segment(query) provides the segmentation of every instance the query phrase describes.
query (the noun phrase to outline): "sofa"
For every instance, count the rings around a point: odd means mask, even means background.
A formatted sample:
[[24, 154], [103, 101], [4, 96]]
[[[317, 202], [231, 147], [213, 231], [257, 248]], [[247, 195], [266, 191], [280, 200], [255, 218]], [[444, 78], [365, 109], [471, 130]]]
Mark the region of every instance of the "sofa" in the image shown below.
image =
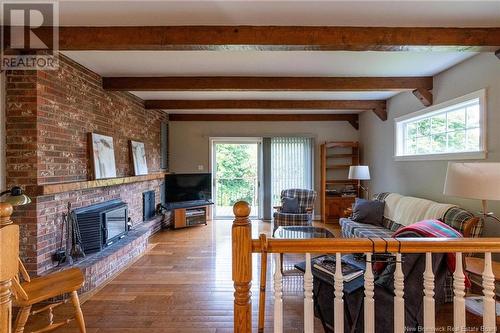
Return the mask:
[[437, 219], [452, 227], [459, 232], [465, 237], [480, 237], [483, 230], [483, 220], [474, 216], [472, 213], [455, 205], [439, 203], [430, 200], [406, 196], [395, 193], [384, 192], [373, 195], [373, 200], [381, 201], [385, 203], [382, 225], [375, 225], [356, 222], [348, 218], [343, 218], [339, 221], [341, 228], [343, 237], [348, 238], [363, 238], [374, 237], [389, 238], [401, 227], [426, 219]]
[[[459, 232], [465, 237], [480, 237], [483, 229], [483, 220], [475, 216], [470, 212], [455, 205], [440, 203], [425, 199], [405, 196], [395, 193], [386, 192], [373, 195], [373, 200], [384, 202], [384, 212], [381, 226], [356, 222], [347, 217], [339, 220], [344, 238], [364, 238], [373, 237], [390, 238], [398, 229], [423, 220], [438, 219]], [[425, 269], [425, 254], [404, 254], [402, 258], [405, 281], [405, 323], [410, 330], [417, 330], [423, 323], [422, 288], [412, 288], [412, 286], [423, 284], [423, 273]], [[390, 282], [389, 286], [379, 283], [379, 276], [375, 276], [376, 331], [393, 332], [392, 319], [392, 304], [394, 292], [392, 273], [384, 280]], [[433, 271], [435, 275], [436, 306], [453, 301], [453, 284], [452, 275], [447, 266], [446, 256], [442, 254], [433, 254]], [[362, 311], [363, 292], [359, 290], [358, 294], [349, 296], [349, 301]], [[362, 319], [351, 327], [353, 332], [362, 332]], [[402, 236], [403, 237], [420, 237], [419, 234]], [[321, 303], [321, 297], [317, 296]]]

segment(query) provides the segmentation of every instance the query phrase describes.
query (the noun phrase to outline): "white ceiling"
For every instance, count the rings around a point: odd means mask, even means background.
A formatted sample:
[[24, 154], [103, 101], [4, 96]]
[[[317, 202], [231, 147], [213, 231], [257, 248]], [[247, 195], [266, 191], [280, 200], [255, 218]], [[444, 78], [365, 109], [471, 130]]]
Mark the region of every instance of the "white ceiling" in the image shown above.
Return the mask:
[[421, 76], [434, 75], [476, 54], [469, 52], [358, 52], [336, 51], [65, 51], [63, 53], [90, 69], [104, 76], [243, 76]]
[[430, 1], [426, 0], [414, 1], [294, 1], [209, 1], [90, 1], [60, 0], [60, 24], [67, 26], [101, 26], [168, 25], [286, 25], [387, 26], [451, 26], [455, 27], [480, 26], [500, 26], [500, 1]]

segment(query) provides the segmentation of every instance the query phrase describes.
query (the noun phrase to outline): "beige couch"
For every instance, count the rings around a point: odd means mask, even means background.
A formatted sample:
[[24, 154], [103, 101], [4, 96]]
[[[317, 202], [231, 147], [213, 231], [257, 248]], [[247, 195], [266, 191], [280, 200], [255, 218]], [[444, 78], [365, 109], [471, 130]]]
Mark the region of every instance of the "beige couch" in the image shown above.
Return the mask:
[[476, 217], [470, 212], [455, 205], [439, 203], [425, 199], [405, 196], [395, 193], [390, 193], [386, 192], [374, 195], [373, 199], [385, 202], [384, 215], [382, 226], [378, 226], [356, 222], [346, 218], [340, 219], [340, 223], [343, 236], [349, 238], [359, 237], [363, 238], [370, 237], [391, 237], [395, 231], [404, 226], [426, 219], [438, 219], [450, 226], [464, 235], [464, 237], [480, 237], [483, 229], [483, 223], [482, 219]]

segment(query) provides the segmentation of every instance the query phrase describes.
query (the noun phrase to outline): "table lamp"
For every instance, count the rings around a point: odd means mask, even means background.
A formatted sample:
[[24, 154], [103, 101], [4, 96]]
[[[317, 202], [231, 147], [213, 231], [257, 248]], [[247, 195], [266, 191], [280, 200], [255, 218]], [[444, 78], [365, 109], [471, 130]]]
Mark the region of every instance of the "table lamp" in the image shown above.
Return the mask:
[[[7, 196], [0, 204], [0, 209], [3, 213], [3, 211], [7, 212], [9, 217], [12, 212], [12, 206], [19, 206], [29, 204], [31, 201], [30, 197], [23, 193], [23, 190], [19, 187], [15, 186], [8, 190], [4, 191], [0, 193], [0, 200], [2, 196]], [[11, 219], [6, 216], [5, 220], [0, 221], [0, 225], [7, 225], [12, 223]]]
[[[355, 166], [350, 166], [349, 169], [348, 179], [353, 180], [370, 180], [370, 176], [369, 167], [365, 165], [357, 165]], [[368, 187], [364, 187], [360, 184], [359, 186], [362, 190], [366, 192], [367, 194], [368, 200], [369, 198], [369, 191]]]
[[444, 189], [444, 195], [464, 198], [482, 200], [482, 210], [481, 214], [486, 217], [490, 217], [500, 222], [500, 220], [490, 212], [488, 212], [487, 203], [488, 200], [500, 201], [500, 163], [485, 162], [481, 163], [455, 163], [449, 162], [448, 165]]

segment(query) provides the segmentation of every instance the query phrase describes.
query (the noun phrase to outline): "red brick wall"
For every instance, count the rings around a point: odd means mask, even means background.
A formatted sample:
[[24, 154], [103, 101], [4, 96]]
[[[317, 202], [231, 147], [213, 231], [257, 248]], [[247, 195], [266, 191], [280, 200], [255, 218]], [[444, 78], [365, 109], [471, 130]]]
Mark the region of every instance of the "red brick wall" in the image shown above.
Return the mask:
[[[102, 77], [61, 55], [59, 71], [7, 71], [6, 97], [6, 161], [7, 186], [20, 185], [30, 191], [43, 184], [90, 180], [91, 168], [88, 144], [88, 132], [95, 132], [114, 137], [117, 177], [133, 175], [129, 152], [129, 139], [145, 142], [149, 172], [160, 172], [160, 126], [162, 121], [167, 121], [167, 114], [158, 110], [146, 110], [141, 100], [126, 92], [107, 92], [102, 89]], [[159, 202], [159, 186], [162, 181], [149, 181], [125, 185], [78, 191], [34, 198], [33, 203], [25, 207], [16, 209], [14, 220], [21, 225], [21, 252], [30, 272], [40, 274], [54, 266], [51, 257], [60, 244], [62, 215], [69, 201], [74, 208], [118, 198], [128, 203], [130, 216], [135, 225], [142, 222], [142, 192], [152, 189], [156, 191], [157, 202]]]

